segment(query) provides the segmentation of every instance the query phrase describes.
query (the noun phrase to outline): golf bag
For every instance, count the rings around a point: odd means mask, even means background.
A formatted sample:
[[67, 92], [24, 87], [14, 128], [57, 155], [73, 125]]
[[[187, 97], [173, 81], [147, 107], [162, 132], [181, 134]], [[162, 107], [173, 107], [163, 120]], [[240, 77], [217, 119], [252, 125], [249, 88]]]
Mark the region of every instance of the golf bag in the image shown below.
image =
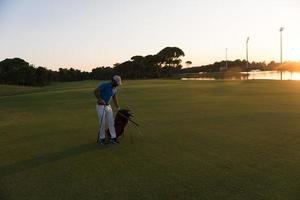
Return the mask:
[[[116, 134], [116, 138], [118, 138], [123, 135], [124, 131], [125, 128], [128, 123], [128, 121], [131, 121], [131, 119], [133, 116], [129, 109], [122, 109], [118, 111], [115, 117], [114, 125], [115, 127]], [[110, 136], [109, 128], [106, 132], [107, 136], [110, 138], [111, 134]]]

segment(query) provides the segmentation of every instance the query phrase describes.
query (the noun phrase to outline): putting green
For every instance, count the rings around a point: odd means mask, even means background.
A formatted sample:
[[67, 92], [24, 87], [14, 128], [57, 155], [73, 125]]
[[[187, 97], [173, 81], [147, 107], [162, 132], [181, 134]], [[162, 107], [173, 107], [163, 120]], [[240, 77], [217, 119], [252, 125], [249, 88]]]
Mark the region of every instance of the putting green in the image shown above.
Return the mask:
[[168, 80], [148, 80], [146, 81], [125, 81], [119, 92], [119, 99], [121, 106], [129, 105], [135, 113], [137, 122], [141, 124], [142, 135], [131, 125], [127, 126], [125, 136], [119, 145], [110, 145], [100, 146], [96, 145], [97, 119], [93, 89], [98, 85], [98, 81], [90, 81], [67, 83], [58, 83], [42, 88], [38, 88], [0, 85], [0, 199], [123, 199], [243, 199], [300, 199], [300, 82], [294, 81], [190, 81]]

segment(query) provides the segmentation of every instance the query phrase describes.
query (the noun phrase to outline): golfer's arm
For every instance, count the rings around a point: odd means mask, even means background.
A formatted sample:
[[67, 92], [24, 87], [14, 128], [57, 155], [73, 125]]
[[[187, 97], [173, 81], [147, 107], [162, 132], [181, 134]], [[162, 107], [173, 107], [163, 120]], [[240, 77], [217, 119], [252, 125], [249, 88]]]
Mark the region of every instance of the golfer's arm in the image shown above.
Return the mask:
[[116, 93], [113, 97], [113, 101], [117, 109], [118, 108], [119, 110], [120, 107], [118, 101]]
[[100, 96], [100, 91], [101, 93], [100, 88], [96, 88], [94, 91], [94, 94], [98, 101], [101, 101], [102, 100]]

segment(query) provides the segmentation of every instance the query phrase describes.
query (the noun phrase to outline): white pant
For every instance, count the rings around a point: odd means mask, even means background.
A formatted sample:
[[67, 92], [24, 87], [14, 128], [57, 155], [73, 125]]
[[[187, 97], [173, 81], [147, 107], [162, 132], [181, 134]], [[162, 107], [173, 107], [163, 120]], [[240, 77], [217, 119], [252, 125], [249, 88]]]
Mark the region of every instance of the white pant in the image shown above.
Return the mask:
[[111, 133], [111, 138], [116, 138], [116, 134], [114, 124], [113, 112], [111, 106], [109, 105], [106, 106], [102, 105], [96, 105], [96, 110], [98, 115], [99, 123], [99, 129], [100, 139], [105, 139], [105, 125], [108, 124], [110, 135]]

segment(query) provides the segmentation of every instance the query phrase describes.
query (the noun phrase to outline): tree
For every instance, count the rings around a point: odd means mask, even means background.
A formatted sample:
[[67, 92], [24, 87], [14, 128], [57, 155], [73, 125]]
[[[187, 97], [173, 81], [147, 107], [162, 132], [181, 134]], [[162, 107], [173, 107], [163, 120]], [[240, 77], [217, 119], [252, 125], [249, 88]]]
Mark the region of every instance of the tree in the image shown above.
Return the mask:
[[181, 59], [178, 59], [182, 56], [185, 56], [184, 52], [179, 48], [177, 47], [167, 47], [163, 49], [157, 54], [159, 60], [162, 67], [165, 66], [169, 66], [174, 67], [178, 66], [181, 62]]
[[187, 67], [191, 67], [190, 66], [192, 63], [192, 61], [186, 61], [185, 63]]
[[145, 69], [144, 78], [159, 78], [160, 76], [160, 67], [158, 63], [159, 63], [158, 56], [156, 55], [148, 55], [144, 57], [144, 62], [143, 60], [144, 66], [144, 71]]
[[48, 85], [51, 79], [50, 74], [51, 74], [50, 71], [43, 67], [38, 67], [36, 70], [36, 82], [39, 86], [43, 86]]
[[35, 85], [35, 68], [32, 66], [27, 62], [22, 59], [18, 58], [14, 58], [12, 59], [6, 59], [0, 62], [0, 82], [3, 83], [9, 84], [30, 85]]
[[92, 71], [90, 76], [92, 79], [101, 80], [107, 80], [111, 79], [112, 75], [113, 77], [114, 69], [110, 67], [106, 67], [102, 66], [103, 67], [99, 67], [92, 69]]

